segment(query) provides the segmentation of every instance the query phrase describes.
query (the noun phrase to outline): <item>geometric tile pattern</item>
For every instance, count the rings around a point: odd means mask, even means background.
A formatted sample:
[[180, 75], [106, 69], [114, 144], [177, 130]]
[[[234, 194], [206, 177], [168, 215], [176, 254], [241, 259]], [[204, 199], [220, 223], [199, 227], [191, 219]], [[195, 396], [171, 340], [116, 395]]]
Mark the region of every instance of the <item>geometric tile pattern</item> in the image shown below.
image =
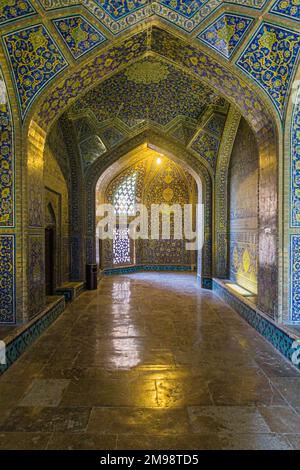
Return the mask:
[[15, 246], [15, 239], [14, 235], [0, 234], [0, 323], [14, 323], [15, 321]]
[[12, 68], [22, 116], [23, 118], [34, 99], [49, 82], [53, 78], [68, 65], [67, 62], [44, 26], [39, 24], [39, 25], [32, 26], [10, 33], [3, 37], [7, 54]]
[[291, 130], [291, 164], [290, 191], [291, 193], [290, 198], [291, 206], [290, 210], [291, 222], [290, 222], [292, 227], [300, 227], [300, 97], [298, 93], [298, 97], [299, 103], [295, 107], [292, 123]]
[[28, 0], [2, 0], [0, 3], [0, 25], [8, 22], [24, 18], [25, 17], [30, 16], [36, 13], [36, 11]]
[[80, 57], [106, 40], [105, 36], [99, 31], [97, 31], [95, 27], [80, 15], [76, 15], [53, 20], [54, 25], [64, 41], [66, 45], [75, 59]]
[[285, 110], [289, 88], [292, 79], [294, 66], [297, 64], [300, 46], [300, 34], [291, 30], [264, 22], [260, 27], [238, 60], [237, 65], [245, 72], [256, 81], [261, 88], [267, 93], [273, 102], [281, 117], [283, 116]]
[[253, 22], [251, 18], [235, 14], [224, 13], [219, 17], [197, 36], [202, 42], [211, 47], [228, 59], [232, 56]]
[[0, 72], [0, 198], [1, 202], [0, 207], [0, 227], [14, 226], [14, 156], [13, 133], [13, 126], [10, 107], [6, 93], [6, 88], [5, 83], [1, 75], [1, 69]]
[[300, 4], [299, 0], [277, 0], [277, 1], [273, 6], [270, 11], [272, 13], [287, 17], [289, 17], [298, 21], [300, 20]]
[[291, 235], [290, 250], [290, 290], [291, 316], [290, 320], [293, 322], [300, 322], [300, 235]]

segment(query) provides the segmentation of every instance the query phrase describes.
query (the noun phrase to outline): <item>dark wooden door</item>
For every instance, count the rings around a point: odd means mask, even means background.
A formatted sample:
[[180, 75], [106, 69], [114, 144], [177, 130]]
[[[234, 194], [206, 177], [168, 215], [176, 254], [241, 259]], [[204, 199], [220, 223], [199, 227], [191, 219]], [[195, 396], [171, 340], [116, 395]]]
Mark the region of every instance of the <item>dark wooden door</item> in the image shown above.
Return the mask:
[[51, 227], [47, 227], [45, 231], [45, 273], [46, 291], [46, 295], [53, 295], [54, 291], [54, 279], [55, 265], [54, 267], [55, 259], [55, 229]]

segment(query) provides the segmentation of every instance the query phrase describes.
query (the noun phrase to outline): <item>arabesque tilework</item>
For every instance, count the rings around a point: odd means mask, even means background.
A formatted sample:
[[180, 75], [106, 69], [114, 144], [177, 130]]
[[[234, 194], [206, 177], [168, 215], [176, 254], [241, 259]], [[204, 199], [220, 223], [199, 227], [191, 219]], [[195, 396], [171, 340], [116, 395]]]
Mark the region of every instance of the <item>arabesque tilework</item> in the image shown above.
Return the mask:
[[299, 93], [295, 97], [295, 102], [293, 112], [291, 117], [290, 136], [290, 151], [288, 160], [290, 167], [286, 177], [288, 182], [287, 186], [289, 189], [289, 198], [287, 206], [289, 209], [289, 218], [286, 218], [290, 225], [287, 229], [287, 233], [289, 237], [289, 248], [287, 256], [287, 262], [289, 266], [289, 300], [288, 304], [289, 312], [289, 320], [300, 325], [300, 232], [300, 144], [300, 102]]
[[[168, 21], [173, 25], [191, 33], [211, 13], [224, 4], [229, 9], [214, 20], [204, 31], [200, 31], [199, 38], [229, 59], [246, 34], [254, 20], [247, 15], [235, 12], [230, 9], [241, 5], [256, 11], [266, 6], [266, 0], [248, 0], [225, 2], [218, 0], [177, 1], [163, 0], [156, 2], [145, 0], [123, 1], [63, 0], [40, 0], [46, 11], [81, 5], [91, 12], [100, 22], [114, 34], [118, 34], [126, 29], [155, 15]], [[67, 66], [65, 59], [58, 49], [54, 39], [42, 24], [11, 33], [6, 37], [11, 41], [7, 46], [15, 77], [15, 83], [18, 90], [23, 115], [41, 90], [53, 77]], [[265, 28], [271, 28], [266, 39], [264, 33], [261, 38], [254, 34], [249, 48], [245, 50], [238, 65], [255, 79], [270, 96], [279, 111], [283, 115], [291, 75], [297, 59], [297, 32], [288, 30], [277, 25], [264, 23]], [[84, 16], [82, 8], [79, 13], [54, 20], [66, 45], [77, 60], [105, 41], [104, 34]], [[279, 9], [297, 16], [298, 7], [293, 0], [289, 2], [282, 1], [275, 4], [272, 11]], [[260, 68], [255, 65], [258, 60], [253, 49], [259, 41], [259, 47], [264, 41], [264, 53], [267, 60], [263, 59]], [[276, 67], [279, 57], [283, 49], [289, 49], [290, 53], [284, 57], [285, 63], [283, 68]], [[44, 28], [38, 31], [39, 41], [35, 38], [31, 42], [31, 35], [25, 33], [35, 27]], [[18, 46], [23, 51], [21, 56], [15, 54], [13, 48]], [[25, 10], [25, 6], [30, 4], [24, 0], [17, 7]], [[24, 39], [29, 45], [28, 50], [24, 49]], [[13, 0], [9, 1], [13, 4], [9, 7], [15, 12]], [[270, 47], [270, 39], [274, 42]]]
[[27, 0], [2, 0], [0, 4], [0, 25], [6, 23], [24, 18], [35, 14], [36, 11], [31, 3]]
[[217, 0], [198, 0], [194, 1], [188, 0], [189, 1], [173, 0], [162, 0], [153, 4], [153, 11], [159, 16], [160, 16], [173, 25], [191, 34], [205, 20], [222, 6], [226, 6], [228, 9], [234, 5], [238, 5], [247, 6], [255, 10], [260, 10], [265, 6], [268, 0], [233, 0], [229, 1]]
[[226, 116], [218, 114], [213, 114], [204, 127], [204, 130], [208, 131], [220, 138], [223, 132], [226, 119]]
[[208, 3], [208, 0], [188, 0], [183, 2], [180, 0], [161, 0], [160, 3], [168, 7], [175, 12], [184, 16], [187, 18], [191, 18], [192, 17], [198, 12], [201, 7], [207, 3]]
[[0, 323], [15, 323], [15, 301], [16, 303], [15, 294], [15, 236], [1, 233], [0, 236]]
[[0, 196], [1, 200], [0, 211], [0, 228], [7, 227], [12, 227], [14, 224], [14, 174], [15, 170], [14, 165], [14, 152], [13, 125], [11, 111], [5, 84], [0, 68]]
[[200, 155], [207, 161], [214, 171], [218, 154], [219, 143], [219, 139], [212, 135], [203, 131], [195, 139], [192, 144], [192, 149], [196, 151]]
[[111, 33], [116, 35], [140, 22], [145, 20], [153, 14], [149, 0], [132, 0], [134, 1], [126, 0], [94, 0], [96, 1], [88, 0], [84, 0], [84, 5]]
[[150, 2], [147, 0], [95, 0], [103, 10], [110, 15], [110, 17], [116, 20], [120, 19], [130, 14], [135, 13], [139, 9], [143, 7]]
[[61, 8], [65, 8], [74, 6], [78, 6], [82, 4], [84, 0], [38, 0], [39, 2], [42, 6], [45, 11], [58, 10]]
[[186, 41], [182, 41], [165, 31], [159, 28], [153, 27], [152, 34], [152, 50], [169, 60], [173, 61], [179, 66], [186, 68], [214, 88], [214, 92], [219, 92], [230, 100], [235, 102], [235, 104], [244, 114], [253, 125], [254, 132], [263, 125], [266, 129], [270, 126], [269, 118], [265, 112], [265, 107], [256, 93], [244, 82], [243, 82], [220, 63], [216, 63], [215, 59], [201, 51]]
[[[122, 123], [129, 128], [139, 128], [149, 120], [162, 127], [169, 125], [176, 118], [180, 116], [197, 121], [200, 117], [207, 104], [213, 104], [218, 98], [211, 89], [177, 68], [157, 59], [147, 58], [136, 62], [128, 67], [124, 72], [118, 73], [84, 95], [82, 99], [77, 100], [72, 109], [73, 113], [80, 114], [84, 111], [91, 111], [99, 123], [109, 119], [113, 116], [117, 116]], [[189, 93], [187, 93], [186, 86], [189, 82]]]
[[291, 321], [299, 323], [300, 321], [300, 234], [296, 235], [291, 235], [290, 242], [290, 299]]
[[298, 96], [299, 103], [295, 105], [295, 107], [292, 118], [291, 131], [291, 167], [290, 190], [290, 201], [291, 205], [290, 210], [290, 223], [292, 227], [300, 228], [300, 101]]
[[20, 105], [22, 117], [24, 117], [28, 109], [36, 97], [48, 83], [52, 79], [68, 65], [66, 60], [50, 35], [44, 26], [40, 24], [25, 28], [3, 36], [4, 43], [7, 55], [13, 71], [16, 89]]
[[272, 100], [281, 117], [284, 115], [288, 95], [291, 82], [295, 68], [298, 63], [300, 44], [300, 33], [274, 24], [263, 22], [237, 61], [237, 65], [252, 78], [262, 87]]
[[157, 16], [163, 19], [179, 29], [191, 33], [207, 18], [223, 5], [229, 8], [236, 5], [247, 7], [257, 11], [261, 10], [269, 0], [233, 0], [229, 1], [221, 0], [160, 0], [156, 1], [152, 0], [132, 0], [134, 1], [123, 0], [39, 0], [45, 10], [52, 10], [75, 5], [82, 5], [100, 21], [112, 34], [117, 35], [141, 22], [145, 22], [151, 18]]
[[106, 40], [106, 37], [84, 18], [80, 15], [73, 16], [70, 16], [53, 20], [53, 22], [58, 31], [74, 58], [77, 59], [101, 44]]
[[[165, 31], [153, 27], [152, 34], [151, 50], [167, 59], [175, 61], [178, 66], [195, 73], [198, 78], [203, 78], [213, 87], [236, 102], [253, 125], [254, 129], [263, 127], [268, 129], [270, 125], [270, 119], [266, 112], [265, 107], [255, 93], [243, 82], [233, 75], [220, 64], [216, 65], [214, 60], [191, 45], [176, 38]], [[90, 86], [95, 80], [99, 81], [106, 76], [116, 70], [122, 65], [129, 64], [132, 60], [136, 59], [148, 50], [147, 36], [145, 32], [141, 32], [119, 46], [109, 48], [85, 66], [84, 70], [78, 71], [64, 80], [41, 104], [39, 110], [39, 121], [44, 128], [86, 88]]]
[[200, 40], [210, 47], [211, 47], [221, 54], [227, 59], [230, 59], [236, 50], [253, 22], [253, 19], [248, 17], [235, 14], [224, 13], [210, 24], [208, 27], [197, 36]]
[[300, 21], [300, 5], [299, 0], [277, 0], [271, 9], [270, 12], [281, 16], [291, 18], [297, 21]]

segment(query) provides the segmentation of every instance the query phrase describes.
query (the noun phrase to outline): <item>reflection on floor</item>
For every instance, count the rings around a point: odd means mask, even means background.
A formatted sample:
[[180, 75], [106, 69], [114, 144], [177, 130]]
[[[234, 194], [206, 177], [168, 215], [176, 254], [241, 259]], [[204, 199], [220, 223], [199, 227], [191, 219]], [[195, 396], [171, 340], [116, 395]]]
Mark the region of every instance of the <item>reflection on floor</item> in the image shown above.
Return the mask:
[[201, 290], [193, 274], [159, 273], [141, 273], [123, 276], [107, 277], [102, 280], [98, 292], [84, 292], [47, 331], [0, 379], [0, 448], [55, 449], [275, 449], [300, 448], [300, 375], [242, 319], [211, 292]]

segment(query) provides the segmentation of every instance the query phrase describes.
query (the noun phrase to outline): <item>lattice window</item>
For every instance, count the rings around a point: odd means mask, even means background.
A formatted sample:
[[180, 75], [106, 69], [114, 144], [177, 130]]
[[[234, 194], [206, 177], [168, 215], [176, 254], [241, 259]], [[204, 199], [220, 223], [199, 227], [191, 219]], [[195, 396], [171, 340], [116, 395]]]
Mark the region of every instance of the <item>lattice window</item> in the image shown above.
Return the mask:
[[119, 185], [114, 194], [113, 200], [113, 204], [115, 208], [115, 213], [118, 215], [123, 215], [127, 214], [129, 216], [135, 215], [136, 190], [137, 180], [138, 175], [136, 171], [129, 176]]
[[132, 262], [131, 249], [131, 241], [129, 237], [129, 228], [115, 228], [113, 235], [113, 264], [127, 264]]

